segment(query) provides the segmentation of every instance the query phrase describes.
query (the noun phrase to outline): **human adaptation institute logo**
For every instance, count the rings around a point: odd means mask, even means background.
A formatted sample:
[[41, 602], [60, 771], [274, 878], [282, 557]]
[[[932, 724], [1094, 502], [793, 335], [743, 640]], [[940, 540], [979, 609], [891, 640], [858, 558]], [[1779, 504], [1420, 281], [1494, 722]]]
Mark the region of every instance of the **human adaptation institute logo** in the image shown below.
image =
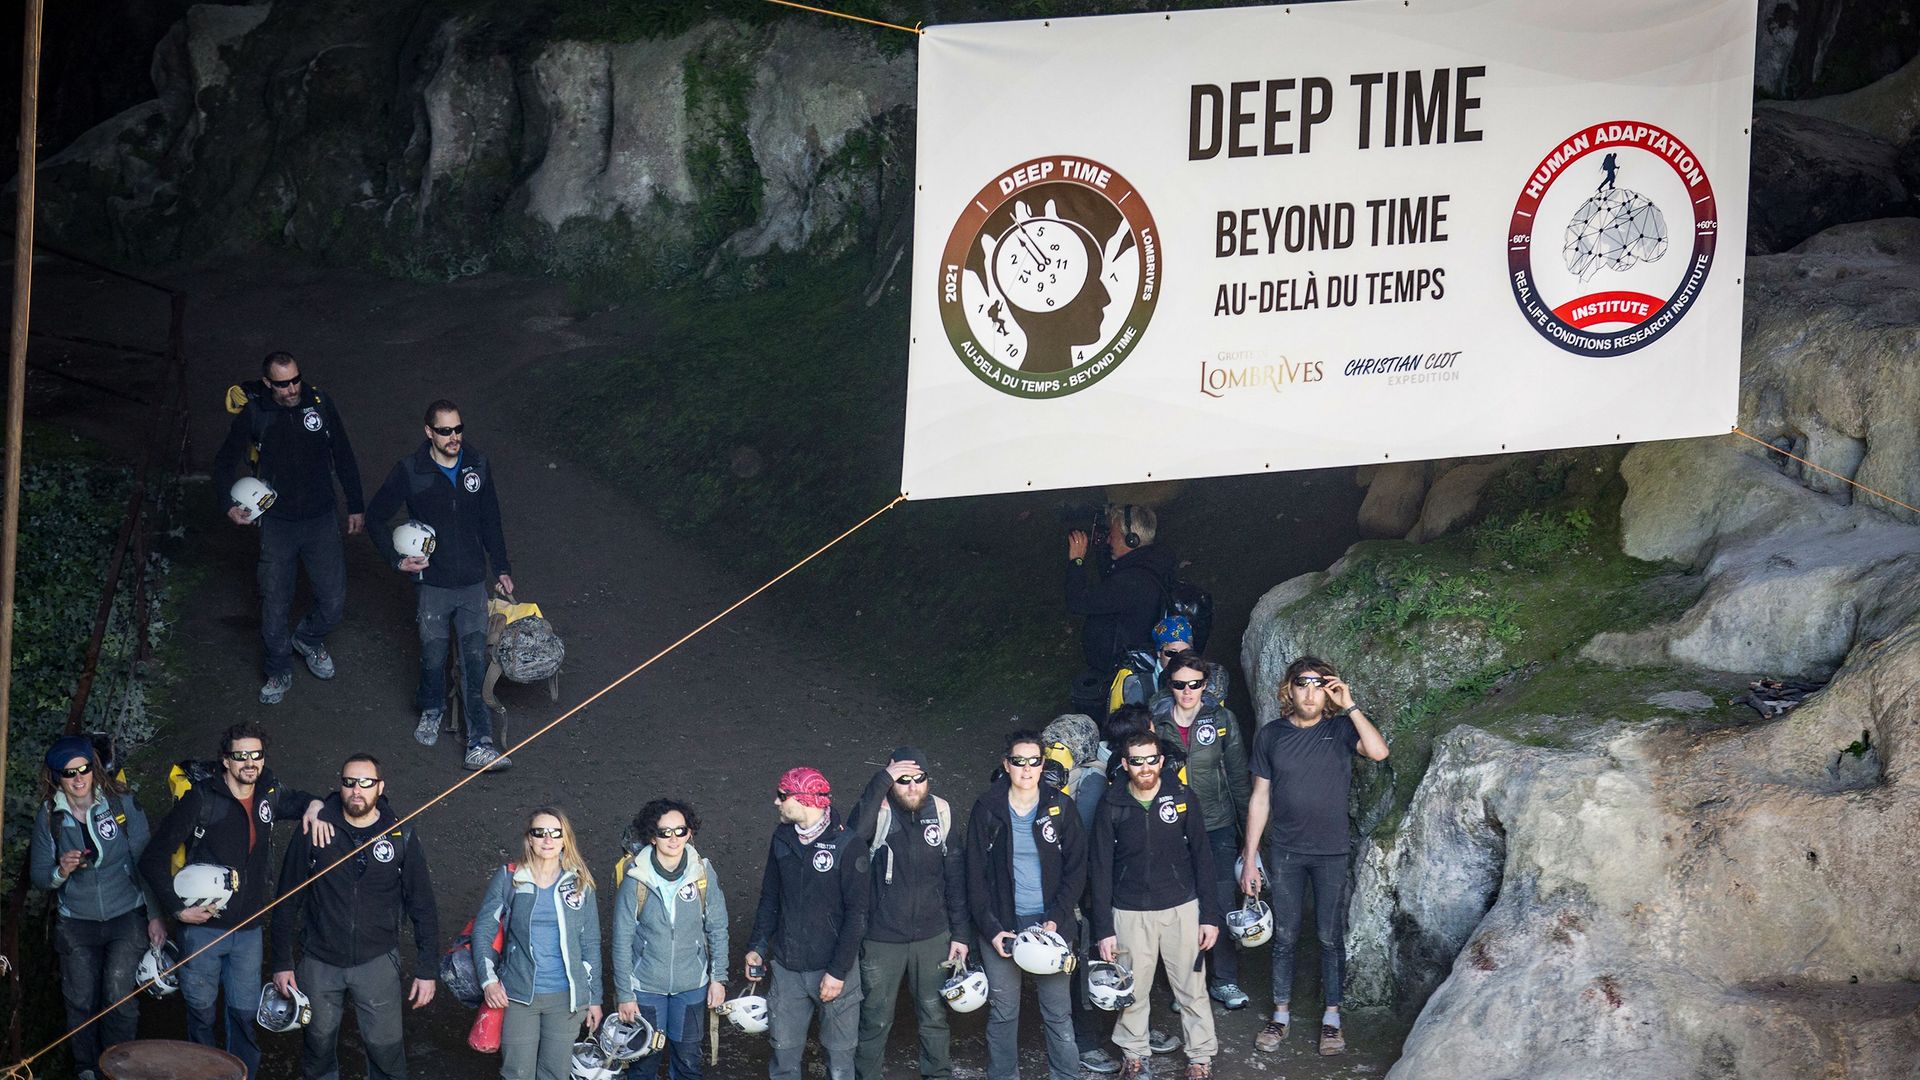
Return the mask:
[[939, 304], [943, 328], [956, 355], [978, 379], [1006, 394], [1028, 398], [1058, 398], [1085, 389], [1115, 371], [1137, 348], [1156, 307], [1160, 291], [1160, 235], [1144, 199], [1124, 177], [1098, 162], [1071, 156], [1035, 158], [1009, 168], [982, 187], [957, 218], [942, 257]]
[[1508, 243], [1509, 279], [1516, 301], [1534, 330], [1564, 351], [1591, 357], [1620, 355], [1646, 347], [1672, 329], [1697, 301], [1711, 270], [1719, 227], [1711, 183], [1696, 154], [1674, 134], [1645, 122], [1621, 120], [1595, 124], [1574, 133], [1548, 154], [1525, 182], [1512, 214]]

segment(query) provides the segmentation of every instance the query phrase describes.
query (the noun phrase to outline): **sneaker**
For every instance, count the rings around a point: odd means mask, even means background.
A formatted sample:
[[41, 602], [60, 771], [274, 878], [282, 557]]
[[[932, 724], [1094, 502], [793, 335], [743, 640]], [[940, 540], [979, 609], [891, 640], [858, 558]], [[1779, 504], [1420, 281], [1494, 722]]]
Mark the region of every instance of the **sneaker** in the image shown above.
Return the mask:
[[309, 670], [316, 678], [324, 680], [333, 678], [336, 671], [333, 659], [323, 644], [316, 646], [308, 646], [296, 637], [291, 640], [292, 650], [303, 657]]
[[1248, 996], [1235, 983], [1223, 983], [1212, 987], [1209, 993], [1213, 1000], [1220, 1002], [1224, 1008], [1230, 1011], [1235, 1011], [1245, 1008], [1249, 1002]]
[[1126, 1056], [1120, 1070], [1121, 1080], [1151, 1080], [1152, 1075], [1150, 1063], [1147, 1059]]
[[477, 771], [491, 767], [491, 771], [501, 771], [511, 766], [511, 761], [488, 741], [484, 741], [467, 749], [462, 766], [469, 771]]
[[1211, 1080], [1211, 1072], [1210, 1063], [1204, 1062], [1190, 1062], [1185, 1073], [1186, 1080]]
[[1150, 1030], [1149, 1035], [1149, 1046], [1152, 1053], [1157, 1055], [1175, 1052], [1182, 1046], [1181, 1038], [1163, 1032]]
[[1080, 1054], [1079, 1059], [1082, 1067], [1091, 1072], [1099, 1074], [1112, 1074], [1120, 1071], [1121, 1065], [1103, 1048], [1094, 1048]]
[[414, 733], [415, 740], [424, 746], [434, 746], [438, 739], [443, 716], [443, 709], [426, 709], [421, 711]]
[[262, 686], [259, 695], [259, 701], [263, 704], [272, 705], [280, 703], [291, 686], [292, 678], [290, 671], [274, 676], [270, 676]]
[[1269, 1020], [1254, 1040], [1254, 1046], [1257, 1051], [1268, 1053], [1278, 1052], [1287, 1035], [1288, 1024], [1280, 1021]]
[[1346, 1048], [1342, 1028], [1336, 1026], [1323, 1024], [1320, 1029], [1319, 1053], [1324, 1056], [1331, 1056], [1343, 1053]]

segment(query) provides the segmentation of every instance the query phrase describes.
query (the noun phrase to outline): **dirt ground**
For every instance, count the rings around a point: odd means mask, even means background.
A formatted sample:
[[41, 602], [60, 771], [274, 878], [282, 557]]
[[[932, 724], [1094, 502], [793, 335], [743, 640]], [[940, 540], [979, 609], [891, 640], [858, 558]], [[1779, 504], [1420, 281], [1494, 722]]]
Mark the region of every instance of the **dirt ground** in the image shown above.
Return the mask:
[[[663, 529], [618, 484], [537, 449], [553, 440], [519, 421], [515, 373], [528, 363], [581, 349], [612, 358], [637, 336], [644, 313], [623, 310], [574, 319], [557, 284], [492, 275], [437, 287], [393, 281], [367, 274], [254, 259], [169, 275], [188, 294], [192, 467], [204, 471], [228, 424], [219, 402], [227, 384], [253, 375], [264, 352], [284, 347], [339, 404], [370, 497], [390, 466], [419, 443], [421, 406], [442, 395], [461, 403], [468, 440], [493, 460], [520, 599], [539, 602], [569, 646], [557, 705], [539, 688], [501, 684], [513, 742], [620, 676], [756, 586]], [[459, 930], [492, 871], [517, 843], [526, 808], [548, 801], [567, 807], [599, 874], [609, 877], [623, 827], [646, 799], [668, 793], [691, 800], [706, 821], [697, 846], [715, 863], [731, 909], [735, 965], [743, 950], [772, 819], [769, 795], [781, 770], [798, 763], [819, 765], [849, 802], [893, 746], [912, 740], [928, 749], [937, 791], [967, 807], [997, 755], [997, 727], [934, 724], [866, 672], [841, 670], [803, 628], [826, 615], [789, 609], [777, 587], [514, 755], [514, 768], [465, 785], [417, 820], [432, 863], [443, 934]], [[167, 760], [211, 754], [218, 731], [241, 718], [267, 723], [274, 739], [270, 762], [285, 782], [323, 791], [347, 754], [371, 751], [383, 760], [391, 800], [404, 812], [464, 777], [453, 736], [425, 749], [411, 739], [417, 655], [410, 584], [379, 562], [364, 537], [348, 540], [348, 616], [329, 641], [340, 675], [321, 683], [300, 664], [284, 704], [260, 706], [254, 534], [225, 522], [206, 483], [189, 488], [187, 532], [174, 549], [183, 588], [168, 664], [168, 725], [137, 769], [153, 802]], [[1256, 1056], [1250, 1049], [1267, 989], [1265, 949], [1245, 962], [1255, 1008], [1217, 1015], [1222, 1045], [1216, 1076], [1381, 1076], [1394, 1058], [1407, 1025], [1385, 1014], [1353, 1012], [1354, 1052], [1321, 1060], [1303, 1023], [1281, 1054]], [[152, 332], [153, 305], [96, 276], [50, 270], [35, 322], [104, 337]], [[497, 1065], [463, 1045], [471, 1013], [444, 993], [408, 1022], [409, 1059], [421, 1080], [489, 1075]], [[105, 438], [145, 429], [127, 403], [70, 391], [41, 400], [53, 422]], [[726, 1030], [715, 1077], [750, 1077], [765, 1071], [765, 1040]], [[954, 1018], [956, 1075], [982, 1075], [984, 1012]], [[297, 1037], [263, 1035], [265, 1077], [297, 1076]], [[914, 1075], [911, 1017], [903, 1014], [889, 1046], [888, 1076]], [[179, 1038], [182, 1013], [171, 1001], [145, 1009], [144, 1033]], [[1025, 1075], [1045, 1072], [1037, 1020], [1029, 994], [1023, 1035]], [[349, 1025], [342, 1044], [345, 1076], [364, 1075]], [[1302, 995], [1298, 1016], [1309, 1021], [1316, 992]], [[1163, 1075], [1178, 1075], [1179, 1056], [1159, 1059]], [[140, 378], [115, 384], [137, 393]]]

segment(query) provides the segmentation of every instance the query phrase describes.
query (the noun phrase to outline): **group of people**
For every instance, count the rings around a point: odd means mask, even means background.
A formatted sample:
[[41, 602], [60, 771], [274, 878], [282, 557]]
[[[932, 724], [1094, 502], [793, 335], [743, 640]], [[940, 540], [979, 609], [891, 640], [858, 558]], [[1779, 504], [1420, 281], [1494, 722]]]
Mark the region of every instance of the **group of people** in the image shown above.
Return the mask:
[[[900, 746], [844, 810], [820, 769], [788, 768], [772, 792], [776, 816], [742, 964], [751, 992], [729, 1002], [729, 910], [715, 865], [695, 845], [701, 818], [687, 801], [660, 797], [640, 807], [613, 872], [610, 957], [603, 948], [597, 880], [565, 811], [549, 805], [528, 813], [517, 857], [494, 870], [467, 934], [481, 1001], [504, 1012], [499, 1043], [505, 1080], [558, 1080], [578, 1074], [577, 1039], [608, 1024], [659, 1033], [663, 1051], [631, 1073], [699, 1080], [702, 1037], [718, 1010], [770, 1039], [770, 1080], [797, 1080], [815, 1019], [830, 1080], [878, 1080], [902, 987], [913, 1003], [922, 1078], [952, 1077], [948, 1011], [985, 1003], [988, 1080], [1017, 1078], [1022, 983], [1034, 980], [1051, 1080], [1093, 1072], [1150, 1077], [1152, 1056], [1185, 1048], [1187, 1080], [1207, 1080], [1219, 1049], [1211, 1008], [1244, 1009], [1238, 950], [1271, 940], [1273, 1008], [1252, 1049], [1276, 1052], [1290, 1033], [1295, 948], [1311, 893], [1321, 961], [1320, 1053], [1344, 1050], [1341, 1004], [1352, 760], [1385, 760], [1389, 749], [1333, 666], [1312, 656], [1295, 660], [1278, 689], [1279, 718], [1248, 737], [1226, 703], [1226, 669], [1199, 654], [1191, 621], [1161, 610], [1170, 557], [1155, 549], [1152, 511], [1127, 506], [1107, 511], [1109, 561], [1088, 579], [1089, 535], [1069, 534], [1068, 610], [1086, 617], [1087, 672], [1074, 681], [1075, 711], [1005, 736], [992, 777], [963, 822], [936, 788], [926, 752]], [[297, 1001], [307, 1080], [336, 1078], [338, 1029], [351, 1003], [373, 1080], [404, 1079], [403, 1016], [435, 999], [442, 932], [423, 840], [392, 811], [379, 758], [358, 752], [341, 763], [337, 788], [316, 794], [283, 785], [267, 766], [268, 733], [246, 722], [222, 733], [216, 761], [182, 778], [174, 805], [154, 829], [93, 740], [69, 735], [51, 745], [29, 859], [32, 884], [54, 894], [56, 944], [76, 1070], [94, 1080], [101, 1048], [135, 1036], [138, 986], [185, 997], [189, 1040], [227, 1048], [258, 1076], [256, 1024]], [[483, 660], [468, 656], [475, 608], [483, 628], [487, 574], [512, 589], [486, 459], [463, 444], [459, 409], [443, 400], [427, 408], [425, 444], [396, 466], [364, 515], [346, 432], [326, 395], [304, 384], [293, 357], [273, 353], [221, 452], [218, 478], [251, 446], [279, 498], [259, 522], [266, 704], [287, 693], [294, 651], [320, 679], [334, 674], [324, 641], [343, 611], [333, 477], [347, 494], [347, 532], [370, 530], [395, 569], [420, 575], [420, 742], [437, 735], [451, 622], [474, 704]], [[424, 566], [393, 551], [379, 528], [401, 505], [439, 530], [440, 546]], [[502, 767], [481, 707], [469, 709], [468, 768]], [[295, 562], [307, 566], [317, 606], [288, 634]], [[1181, 1037], [1149, 1024], [1157, 978], [1172, 991]], [[298, 822], [275, 867], [273, 826]]]

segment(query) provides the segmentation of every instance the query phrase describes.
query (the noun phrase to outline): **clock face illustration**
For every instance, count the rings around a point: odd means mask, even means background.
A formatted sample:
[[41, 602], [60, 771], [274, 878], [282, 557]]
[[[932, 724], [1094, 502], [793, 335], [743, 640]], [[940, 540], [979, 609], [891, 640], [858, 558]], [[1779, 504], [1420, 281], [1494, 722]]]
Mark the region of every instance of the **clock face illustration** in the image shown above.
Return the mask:
[[1039, 158], [1014, 166], [986, 184], [959, 214], [944, 254], [940, 286], [941, 319], [957, 358], [980, 380], [1013, 397], [1050, 398], [1075, 393], [1110, 374], [1135, 350], [1156, 305], [1160, 288], [1159, 237], [1144, 198], [1122, 177], [1101, 164], [1073, 158]]

